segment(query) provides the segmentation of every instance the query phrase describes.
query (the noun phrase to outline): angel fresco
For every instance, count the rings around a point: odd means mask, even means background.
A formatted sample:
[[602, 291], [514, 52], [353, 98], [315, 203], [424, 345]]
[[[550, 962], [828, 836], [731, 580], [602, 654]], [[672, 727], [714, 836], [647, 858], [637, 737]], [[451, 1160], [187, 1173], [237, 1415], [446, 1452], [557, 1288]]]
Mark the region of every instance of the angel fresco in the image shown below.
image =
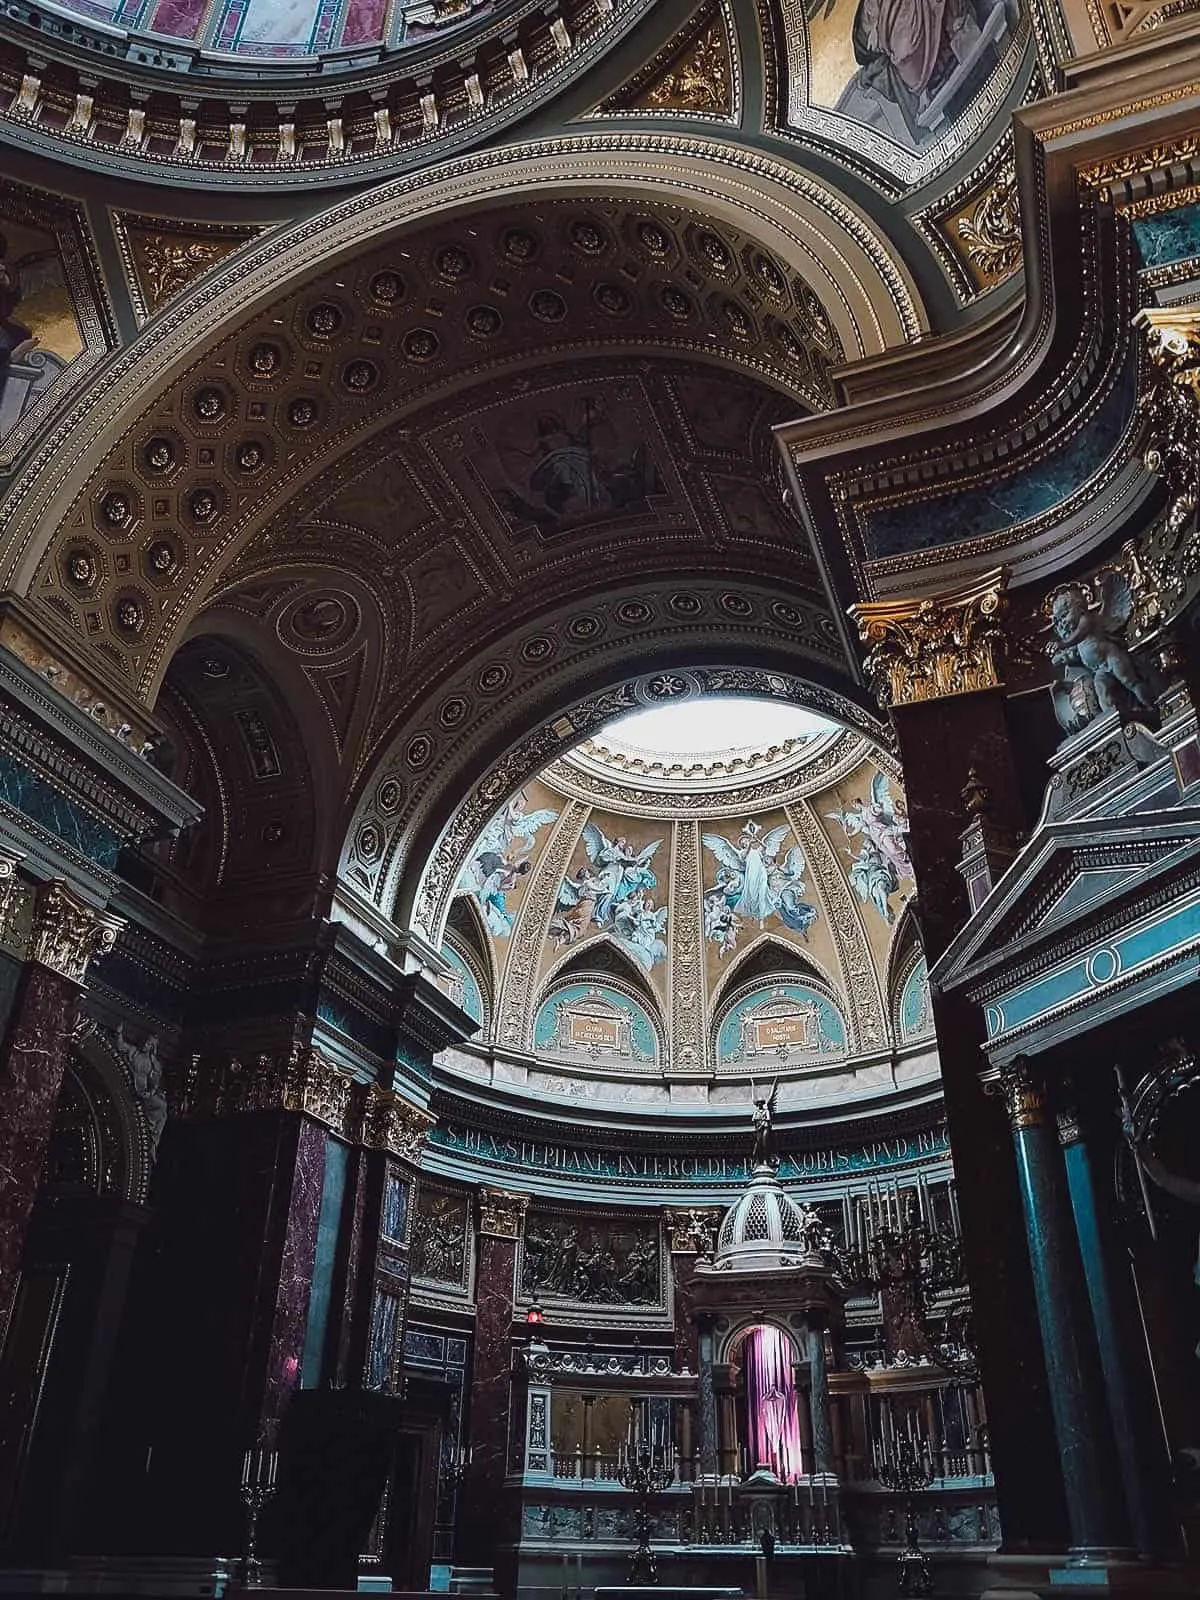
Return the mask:
[[658, 879], [650, 863], [663, 842], [661, 837], [636, 850], [623, 834], [610, 838], [594, 823], [586, 823], [581, 840], [589, 861], [562, 879], [549, 929], [555, 948], [564, 948], [596, 929], [608, 930], [648, 972], [667, 955], [665, 936], [668, 907], [656, 907], [649, 893], [658, 887]]
[[714, 884], [704, 894], [705, 936], [717, 945], [722, 956], [733, 952], [743, 925], [756, 921], [760, 929], [770, 917], [777, 917], [789, 928], [805, 938], [818, 916], [817, 907], [804, 900], [806, 861], [801, 845], [795, 844], [780, 858], [784, 843], [792, 830], [786, 823], [764, 833], [759, 822], [747, 820], [736, 842], [722, 835], [704, 834], [701, 841], [718, 862]]
[[888, 775], [877, 771], [871, 781], [869, 802], [857, 796], [842, 810], [826, 813], [827, 818], [841, 826], [848, 840], [857, 841], [856, 849], [847, 851], [851, 858], [847, 876], [863, 904], [873, 905], [889, 926], [896, 919], [889, 898], [899, 891], [903, 882], [914, 880], [907, 844], [908, 822], [903, 809], [892, 800]]
[[481, 835], [471, 859], [461, 873], [456, 894], [473, 896], [479, 906], [489, 933], [498, 938], [511, 935], [515, 917], [508, 909], [506, 897], [532, 870], [531, 856], [539, 831], [557, 818], [557, 810], [545, 808], [527, 812], [528, 795], [523, 790], [507, 802]]

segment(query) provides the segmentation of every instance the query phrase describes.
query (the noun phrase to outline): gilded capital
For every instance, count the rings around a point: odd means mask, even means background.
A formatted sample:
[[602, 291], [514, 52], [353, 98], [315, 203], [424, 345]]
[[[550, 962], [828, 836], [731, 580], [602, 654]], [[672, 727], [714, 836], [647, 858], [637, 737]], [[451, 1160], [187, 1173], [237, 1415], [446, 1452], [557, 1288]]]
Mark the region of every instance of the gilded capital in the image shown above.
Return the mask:
[[30, 959], [50, 968], [75, 983], [83, 983], [91, 958], [110, 953], [124, 920], [88, 905], [72, 893], [63, 880], [53, 879], [42, 884], [35, 895], [29, 953]]
[[1003, 1097], [1011, 1126], [1014, 1132], [1043, 1126], [1047, 1118], [1046, 1098], [1041, 1077], [1027, 1057], [1019, 1056], [1001, 1068], [995, 1083]]
[[353, 1075], [334, 1065], [312, 1048], [295, 1047], [289, 1057], [283, 1083], [283, 1103], [285, 1109], [299, 1111], [345, 1138], [353, 1137], [357, 1123], [358, 1085]]
[[362, 1142], [366, 1147], [383, 1150], [397, 1159], [414, 1165], [418, 1163], [426, 1138], [436, 1119], [429, 1113], [406, 1101], [392, 1091], [373, 1084], [368, 1088], [363, 1116]]
[[720, 1208], [668, 1209], [665, 1214], [670, 1250], [672, 1254], [685, 1254], [708, 1255], [714, 1250], [722, 1215]]
[[1004, 591], [1008, 575], [1004, 568], [995, 568], [970, 584], [929, 597], [862, 603], [849, 608], [867, 650], [864, 663], [878, 701], [883, 708], [943, 698], [999, 686], [1005, 635], [999, 621], [1005, 605]]
[[519, 1234], [521, 1222], [528, 1204], [528, 1196], [486, 1187], [479, 1190], [478, 1197], [479, 1234], [515, 1240]]
[[1145, 308], [1135, 315], [1134, 324], [1143, 337], [1146, 358], [1143, 387], [1138, 399], [1139, 446], [1146, 469], [1163, 479], [1173, 495], [1172, 516], [1181, 519], [1195, 510], [1200, 488], [1200, 306]]

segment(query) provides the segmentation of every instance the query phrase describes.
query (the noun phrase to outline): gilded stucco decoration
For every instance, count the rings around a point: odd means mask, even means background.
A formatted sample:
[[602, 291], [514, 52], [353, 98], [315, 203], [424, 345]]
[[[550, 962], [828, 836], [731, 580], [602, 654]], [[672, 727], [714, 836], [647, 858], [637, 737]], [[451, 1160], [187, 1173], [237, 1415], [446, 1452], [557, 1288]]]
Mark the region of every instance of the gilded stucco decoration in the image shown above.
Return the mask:
[[1023, 243], [1019, 197], [1011, 134], [1005, 134], [979, 168], [932, 205], [916, 215], [913, 222], [935, 253], [958, 297], [964, 304], [1005, 283], [1023, 267]]
[[632, 112], [712, 117], [736, 122], [740, 108], [740, 67], [733, 42], [735, 34], [728, 0], [715, 0], [701, 9], [667, 45], [615, 94], [609, 96], [592, 115], [612, 115]]
[[40, 887], [34, 900], [28, 958], [53, 970], [74, 983], [83, 984], [91, 961], [112, 951], [123, 923], [122, 919], [84, 903], [62, 880], [51, 879]]
[[205, 224], [114, 210], [110, 214], [134, 310], [141, 324], [258, 234], [260, 229], [229, 224]]
[[999, 686], [1005, 636], [1000, 620], [1004, 607], [1005, 570], [996, 569], [958, 589], [915, 600], [864, 602], [851, 609], [867, 651], [864, 663], [882, 707], [942, 698]]

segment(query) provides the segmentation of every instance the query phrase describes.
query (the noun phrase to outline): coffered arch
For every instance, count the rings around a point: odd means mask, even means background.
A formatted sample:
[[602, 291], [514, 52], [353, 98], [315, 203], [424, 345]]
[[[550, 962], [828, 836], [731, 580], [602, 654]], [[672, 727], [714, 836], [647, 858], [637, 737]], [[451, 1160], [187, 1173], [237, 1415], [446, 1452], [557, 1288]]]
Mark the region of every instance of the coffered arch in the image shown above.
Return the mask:
[[[477, 236], [502, 206], [617, 201], [711, 233], [718, 243], [714, 259], [655, 263], [645, 252], [630, 277], [637, 250], [614, 235], [611, 295], [593, 294], [581, 343], [568, 326], [536, 343], [521, 337], [522, 362], [542, 364], [552, 349], [690, 349], [697, 358], [761, 375], [803, 411], [833, 400], [788, 370], [796, 317], [815, 327], [824, 366], [877, 353], [917, 335], [927, 323], [914, 284], [861, 212], [815, 179], [722, 140], [647, 132], [577, 136], [507, 147], [388, 184], [278, 234], [171, 306], [78, 399], [27, 461], [12, 490], [0, 579], [44, 605], [58, 623], [104, 637], [129, 686], [151, 703], [174, 648], [230, 563], [273, 515], [282, 515], [330, 463], [422, 402], [465, 381], [465, 357], [440, 361], [444, 306], [454, 299], [454, 270], [408, 285], [400, 266], [414, 231], [441, 224]], [[477, 369], [505, 358], [486, 354], [497, 278], [526, 264], [492, 262], [480, 285], [471, 351]], [[757, 303], [723, 293], [722, 274], [748, 271], [754, 251], [767, 261]], [[428, 314], [395, 339], [397, 288]], [[674, 324], [661, 287], [682, 281], [696, 311], [680, 302]], [[659, 283], [654, 322], [627, 282]], [[61, 572], [73, 541], [79, 548], [74, 595]], [[123, 595], [131, 571], [144, 577], [137, 596]], [[546, 299], [547, 324], [572, 320]], [[344, 356], [329, 354], [344, 318]], [[575, 251], [582, 283], [589, 253]]]

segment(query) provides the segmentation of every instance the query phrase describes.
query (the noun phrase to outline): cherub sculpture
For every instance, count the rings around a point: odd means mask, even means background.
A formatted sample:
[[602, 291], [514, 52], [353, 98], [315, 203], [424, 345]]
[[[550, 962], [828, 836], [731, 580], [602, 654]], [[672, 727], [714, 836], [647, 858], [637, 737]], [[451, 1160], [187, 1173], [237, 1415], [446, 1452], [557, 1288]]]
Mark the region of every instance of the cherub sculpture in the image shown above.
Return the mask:
[[1137, 707], [1153, 711], [1155, 699], [1142, 669], [1118, 635], [1133, 612], [1133, 596], [1127, 579], [1115, 570], [1102, 574], [1096, 586], [1074, 581], [1057, 590], [1050, 599], [1050, 625], [1057, 639], [1048, 646], [1051, 661], [1064, 669], [1065, 681], [1052, 686], [1056, 717], [1066, 732], [1076, 732], [1097, 716], [1115, 710], [1128, 717]]

